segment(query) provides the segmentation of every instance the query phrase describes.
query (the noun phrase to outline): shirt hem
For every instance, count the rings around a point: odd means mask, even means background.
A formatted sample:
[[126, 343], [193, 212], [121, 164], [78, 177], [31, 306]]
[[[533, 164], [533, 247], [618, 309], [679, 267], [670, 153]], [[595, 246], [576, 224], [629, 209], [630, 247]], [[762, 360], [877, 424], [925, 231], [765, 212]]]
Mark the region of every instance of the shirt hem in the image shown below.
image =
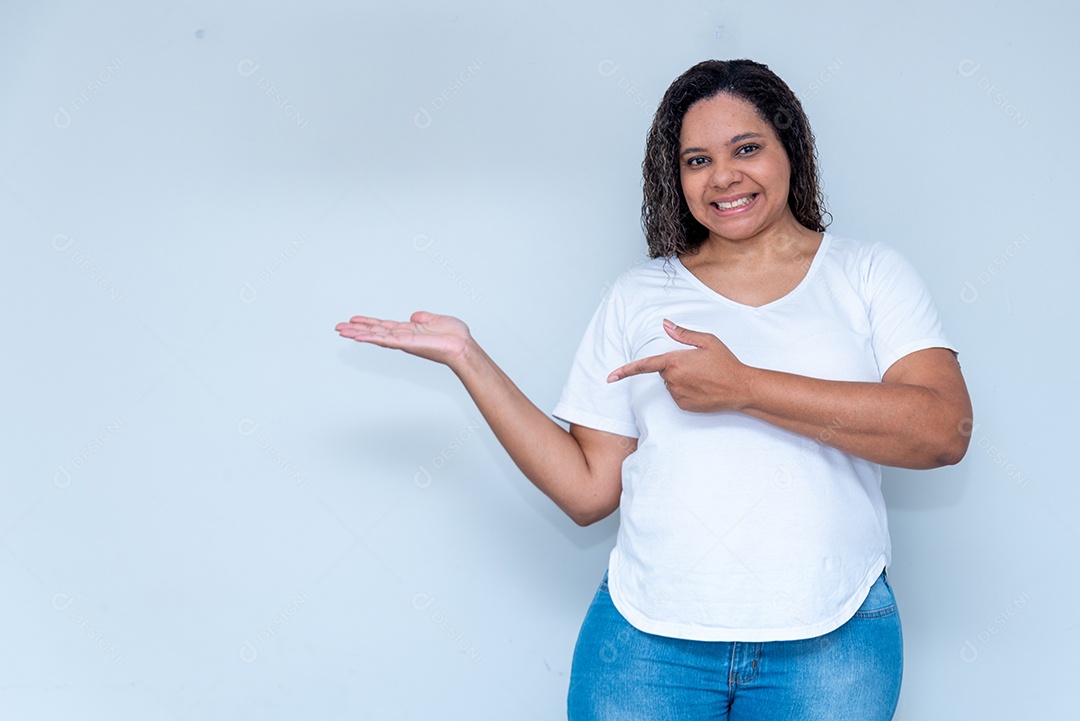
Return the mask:
[[570, 423], [609, 433], [616, 434], [636, 439], [640, 437], [640, 432], [635, 424], [615, 420], [587, 412], [559, 402], [550, 414], [556, 419]]
[[904, 357], [918, 351], [933, 348], [943, 348], [958, 354], [960, 352], [950, 344], [947, 340], [942, 337], [924, 339], [906, 344], [884, 359], [887, 363], [881, 365], [883, 377], [890, 367]]
[[883, 554], [869, 566], [871, 570], [858, 589], [841, 610], [828, 619], [812, 624], [803, 626], [768, 628], [749, 628], [715, 627], [692, 625], [648, 619], [627, 602], [619, 590], [617, 579], [609, 578], [609, 593], [616, 609], [632, 626], [645, 633], [684, 640], [755, 643], [761, 642], [801, 640], [822, 636], [836, 630], [852, 619], [866, 599], [871, 587], [877, 580], [886, 564], [887, 557]]

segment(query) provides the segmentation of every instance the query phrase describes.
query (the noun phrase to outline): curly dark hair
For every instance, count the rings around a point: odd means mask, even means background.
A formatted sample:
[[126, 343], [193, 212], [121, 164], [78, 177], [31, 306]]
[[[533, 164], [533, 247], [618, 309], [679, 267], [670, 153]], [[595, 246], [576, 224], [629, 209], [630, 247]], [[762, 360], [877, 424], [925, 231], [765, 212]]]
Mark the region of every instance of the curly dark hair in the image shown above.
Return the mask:
[[647, 138], [645, 158], [642, 165], [644, 180], [644, 199], [642, 205], [642, 222], [651, 258], [668, 257], [682, 253], [694, 254], [708, 236], [708, 230], [693, 217], [685, 200], [680, 181], [680, 134], [684, 115], [696, 102], [726, 93], [752, 103], [761, 118], [770, 124], [784, 147], [791, 165], [788, 205], [797, 221], [809, 230], [824, 231], [826, 226], [824, 196], [820, 188], [813, 133], [798, 98], [784, 82], [764, 64], [744, 59], [727, 61], [709, 60], [697, 64], [678, 77], [667, 90], [656, 112]]

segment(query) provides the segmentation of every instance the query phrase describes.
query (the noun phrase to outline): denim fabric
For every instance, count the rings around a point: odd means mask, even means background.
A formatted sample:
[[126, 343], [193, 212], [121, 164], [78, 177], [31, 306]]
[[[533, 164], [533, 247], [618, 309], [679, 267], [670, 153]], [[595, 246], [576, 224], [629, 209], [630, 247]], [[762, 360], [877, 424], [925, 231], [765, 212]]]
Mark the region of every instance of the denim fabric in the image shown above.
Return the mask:
[[893, 718], [899, 695], [903, 665], [901, 627], [893, 593], [883, 572], [852, 619], [828, 634], [810, 639], [759, 643], [692, 641], [647, 634], [631, 626], [612, 605], [605, 577], [587, 613], [575, 648], [569, 691], [569, 721], [788, 721], [886, 721]]

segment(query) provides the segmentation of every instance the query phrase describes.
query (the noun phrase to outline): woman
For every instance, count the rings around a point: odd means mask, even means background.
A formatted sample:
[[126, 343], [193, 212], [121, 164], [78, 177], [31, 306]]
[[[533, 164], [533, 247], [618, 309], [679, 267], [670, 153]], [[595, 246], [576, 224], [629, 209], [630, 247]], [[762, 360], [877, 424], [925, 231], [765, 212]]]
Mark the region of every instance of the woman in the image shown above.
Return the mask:
[[643, 219], [652, 260], [620, 277], [593, 316], [554, 415], [570, 424], [567, 432], [530, 403], [454, 318], [419, 312], [407, 324], [358, 316], [336, 327], [341, 335], [445, 363], [456, 373], [521, 471], [579, 524], [590, 524], [621, 508], [620, 528], [608, 571], [585, 618], [575, 651], [569, 697], [570, 719], [890, 719], [898, 699], [902, 662], [900, 624], [884, 570], [891, 559], [879, 464], [925, 469], [958, 462], [966, 454], [971, 406], [962, 376], [926, 288], [908, 264], [889, 247], [839, 238], [825, 232], [812, 133], [797, 97], [763, 64], [738, 60], [700, 62], [671, 84], [656, 114], [646, 147]]

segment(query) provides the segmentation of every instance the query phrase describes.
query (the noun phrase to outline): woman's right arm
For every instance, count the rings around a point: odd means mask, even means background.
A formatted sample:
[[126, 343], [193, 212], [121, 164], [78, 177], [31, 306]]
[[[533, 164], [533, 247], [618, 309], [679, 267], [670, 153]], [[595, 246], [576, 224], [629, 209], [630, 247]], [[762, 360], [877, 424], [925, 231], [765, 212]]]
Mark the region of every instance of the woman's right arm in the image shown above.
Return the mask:
[[407, 323], [356, 316], [335, 327], [342, 336], [384, 347], [397, 349], [447, 365], [459, 378], [498, 439], [523, 474], [579, 525], [588, 525], [609, 516], [618, 506], [621, 489], [621, 466], [624, 459], [636, 449], [636, 439], [574, 425], [567, 431], [534, 405], [472, 338], [466, 325], [456, 318], [418, 311]]

